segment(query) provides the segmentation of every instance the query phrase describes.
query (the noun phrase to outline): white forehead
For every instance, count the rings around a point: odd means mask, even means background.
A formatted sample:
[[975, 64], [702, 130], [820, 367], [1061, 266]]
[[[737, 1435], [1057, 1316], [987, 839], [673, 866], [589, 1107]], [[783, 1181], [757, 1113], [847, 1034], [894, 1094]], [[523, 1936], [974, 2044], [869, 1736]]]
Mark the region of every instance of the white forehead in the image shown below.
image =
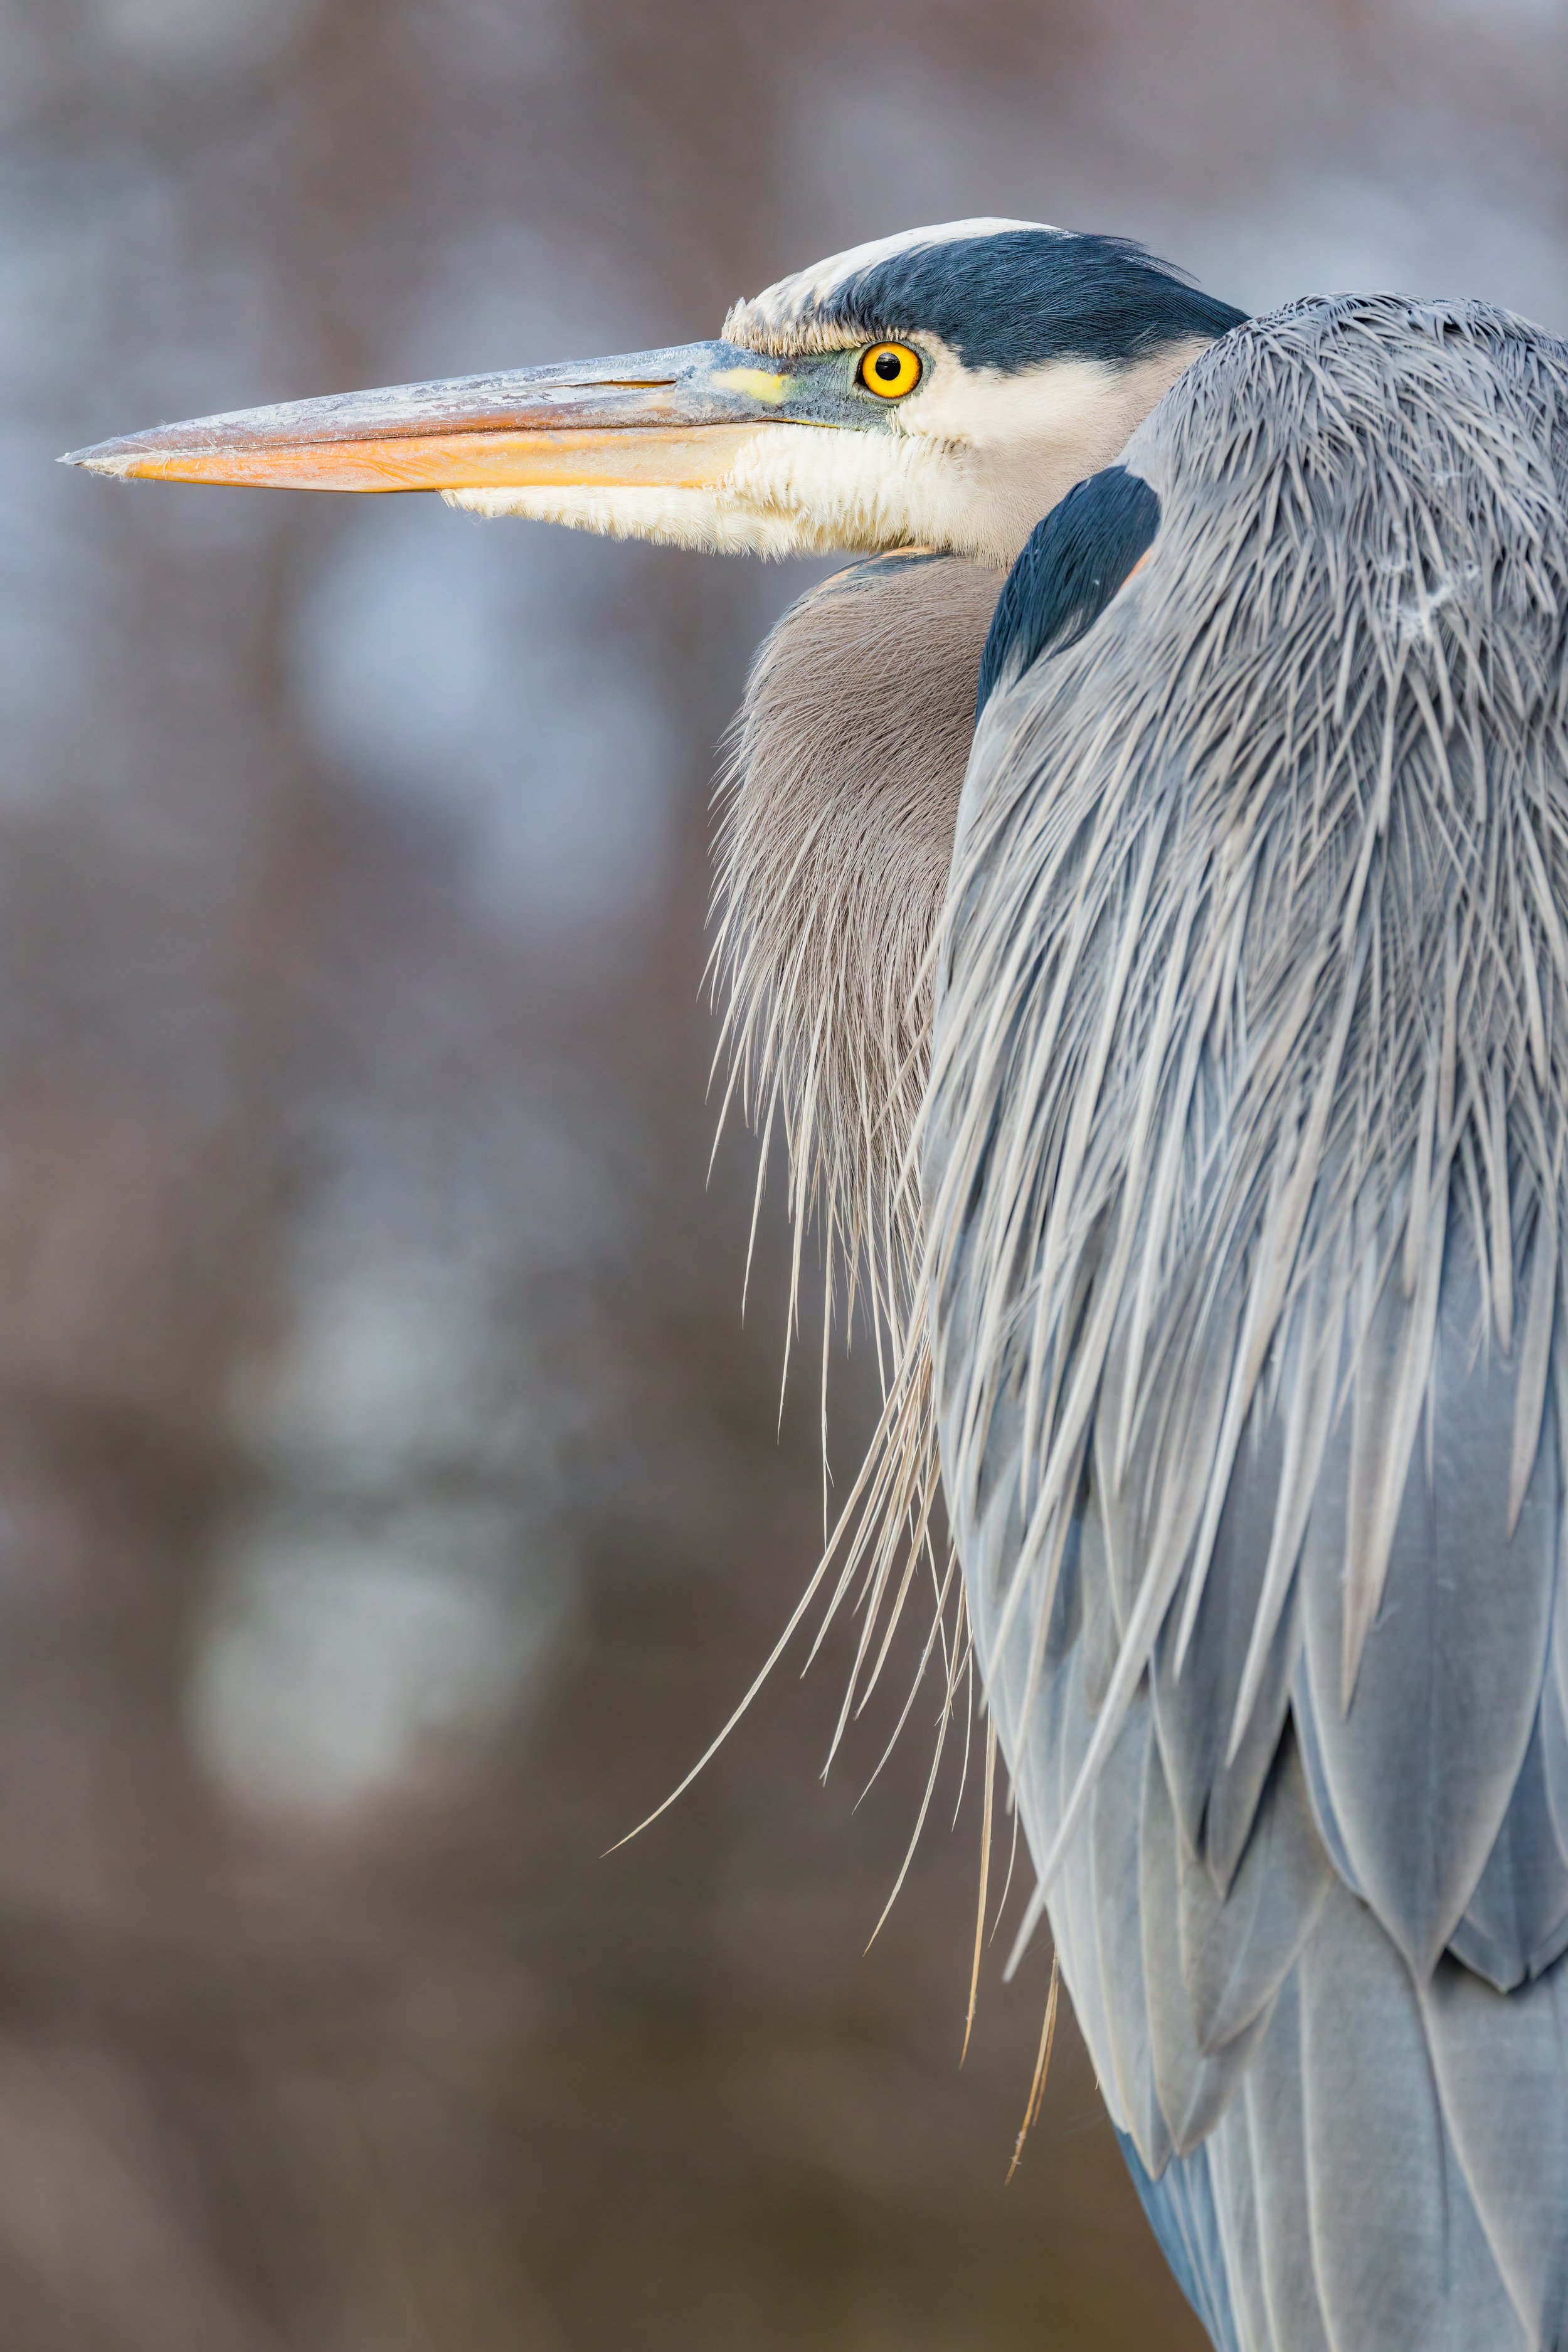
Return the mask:
[[1002, 233], [1027, 230], [1061, 234], [1049, 225], [1006, 218], [979, 217], [914, 228], [849, 248], [784, 278], [736, 306], [731, 320], [743, 318], [752, 331], [797, 321], [822, 304], [836, 289], [862, 271], [909, 250], [992, 236]]

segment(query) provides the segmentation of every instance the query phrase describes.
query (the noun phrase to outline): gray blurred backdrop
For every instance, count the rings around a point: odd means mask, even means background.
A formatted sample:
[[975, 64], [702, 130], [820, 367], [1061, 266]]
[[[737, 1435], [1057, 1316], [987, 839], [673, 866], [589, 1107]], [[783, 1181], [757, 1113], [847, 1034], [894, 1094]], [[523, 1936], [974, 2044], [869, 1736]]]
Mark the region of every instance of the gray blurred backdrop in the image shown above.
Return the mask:
[[[58, 450], [166, 418], [360, 385], [629, 349], [715, 332], [728, 299], [825, 252], [910, 224], [985, 211], [1135, 234], [1247, 306], [1344, 285], [1484, 295], [1568, 328], [1568, 13], [1558, 0], [5, 0], [1, 11], [5, 760], [0, 765], [0, 2347], [34, 2352], [896, 2352], [1198, 2345], [1137, 2212], [1086, 2065], [1068, 2037], [1018, 2176], [1002, 2185], [1034, 2062], [1048, 1954], [1004, 1987], [992, 1948], [974, 2043], [959, 2072], [977, 1848], [976, 1790], [950, 1780], [889, 1927], [861, 1958], [920, 1802], [935, 1694], [862, 1807], [887, 1712], [818, 1788], [847, 1652], [776, 1681], [696, 1790], [630, 1849], [597, 1858], [688, 1766], [763, 1655], [816, 1556], [821, 1513], [810, 1375], [775, 1428], [788, 1236], [768, 1202], [747, 1325], [738, 1315], [754, 1151], [731, 1137], [705, 1191], [714, 1021], [701, 995], [708, 791], [716, 743], [767, 621], [811, 576], [458, 518], [435, 502], [110, 486], [51, 466]], [[836, 1383], [835, 1461], [850, 1470], [871, 1399], [855, 1361]]]

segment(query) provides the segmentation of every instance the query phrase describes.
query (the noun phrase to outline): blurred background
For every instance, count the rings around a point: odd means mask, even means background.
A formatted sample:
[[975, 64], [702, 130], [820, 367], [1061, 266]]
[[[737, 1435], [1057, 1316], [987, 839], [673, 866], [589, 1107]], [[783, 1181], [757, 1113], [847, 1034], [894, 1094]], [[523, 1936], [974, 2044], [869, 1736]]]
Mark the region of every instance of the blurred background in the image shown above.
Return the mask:
[[[935, 1692], [862, 1806], [889, 1711], [818, 1785], [847, 1653], [840, 1641], [802, 1685], [786, 1666], [694, 1790], [629, 1849], [598, 1858], [687, 1769], [752, 1675], [816, 1557], [821, 1507], [811, 1378], [776, 1423], [788, 1234], [768, 1202], [746, 1326], [738, 1312], [755, 1158], [731, 1136], [705, 1190], [715, 1024], [702, 994], [709, 779], [752, 646], [810, 576], [456, 517], [437, 503], [112, 486], [52, 467], [58, 451], [163, 419], [377, 383], [619, 351], [716, 332], [727, 301], [823, 253], [910, 224], [986, 211], [1134, 234], [1248, 307], [1348, 284], [1485, 295], [1568, 329], [1568, 4], [1554, 0], [3, 0], [0, 878], [0, 2343], [13, 2352], [908, 2352], [1199, 2345], [1138, 2214], [1085, 2062], [1068, 2034], [1018, 2176], [1003, 2187], [1039, 2034], [1048, 1952], [1003, 1987], [997, 1939], [960, 2072], [978, 1840], [976, 1777], [950, 1776], [889, 1926], [861, 1958], [920, 1805]], [[836, 1377], [833, 1458], [851, 1470], [873, 1404], [865, 1364]]]

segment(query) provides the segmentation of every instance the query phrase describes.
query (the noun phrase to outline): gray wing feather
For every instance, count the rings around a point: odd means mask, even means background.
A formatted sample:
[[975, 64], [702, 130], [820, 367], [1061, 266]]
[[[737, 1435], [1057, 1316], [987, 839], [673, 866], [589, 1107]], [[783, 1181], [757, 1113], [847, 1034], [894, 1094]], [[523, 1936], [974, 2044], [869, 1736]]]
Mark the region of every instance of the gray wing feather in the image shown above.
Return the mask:
[[1286, 2352], [1331, 2352], [1315, 2267], [1309, 2204], [1300, 1989], [1293, 1972], [1277, 2000], [1258, 2061], [1247, 2078], [1244, 2098], [1222, 2128], [1229, 2139], [1245, 2128], [1247, 2145], [1235, 2150], [1232, 2168], [1239, 2172], [1249, 2158], [1254, 2192], [1253, 2210], [1267, 2308], [1273, 2341]]
[[1095, 1713], [1103, 1705], [1115, 1664], [1120, 1635], [1112, 1598], [1111, 1579], [1102, 1515], [1097, 1508], [1085, 1511], [1081, 1520], [1081, 1572], [1085, 1696]]
[[1331, 1798], [1321, 1748], [1318, 1717], [1306, 1685], [1304, 1664], [1299, 1664], [1293, 1686], [1292, 1715], [1300, 1755], [1310, 1794], [1314, 1821], [1338, 1877], [1354, 1895], [1364, 1899]]
[[[1184, 2156], [1207, 2137], [1226, 2106], [1267, 2024], [1267, 1999], [1279, 1983], [1278, 1974], [1229, 2035], [1200, 2043], [1182, 1932], [1190, 1903], [1183, 1901], [1189, 1881], [1200, 1881], [1215, 1914], [1230, 1909], [1215, 1902], [1202, 1865], [1184, 1852], [1158, 1741], [1151, 1739], [1146, 1752], [1139, 1859], [1143, 1965], [1154, 2081], [1173, 2150]], [[1210, 1944], [1220, 1940], [1210, 1922]]]
[[1154, 1646], [1152, 1678], [1161, 1747], [1186, 1846], [1205, 1858], [1219, 1894], [1226, 1892], [1239, 1863], [1284, 1727], [1298, 1633], [1295, 1607], [1287, 1603], [1269, 1648], [1266, 1671], [1237, 1752], [1226, 1754], [1259, 1602], [1278, 1501], [1283, 1440], [1273, 1422], [1247, 1447], [1221, 1514], [1210, 1570], [1185, 1656], [1178, 1665], [1179, 1625], [1168, 1620]]
[[[1568, 1854], [1568, 1594], [1560, 1591], [1554, 1613], [1549, 1664], [1542, 1692], [1540, 1722], [1542, 1768], [1548, 1801], [1560, 1848]], [[1568, 1360], [1568, 1349], [1560, 1360]]]
[[[1258, 2189], [1258, 2171], [1247, 2126], [1245, 2103], [1237, 2100], [1222, 2127], [1214, 2131], [1206, 2146], [1217, 2211], [1217, 2220], [1237, 2337], [1247, 2352], [1297, 2352], [1298, 2337], [1279, 2337], [1275, 2330], [1263, 2271], [1261, 2233], [1257, 2208]], [[1309, 2341], [1301, 2352], [1314, 2352]]]
[[[1329, 1444], [1299, 1576], [1305, 1637], [1301, 1699], [1311, 1716], [1326, 1794], [1352, 1877], [1415, 1969], [1429, 1971], [1468, 1906], [1495, 1846], [1525, 1760], [1543, 1684], [1559, 1546], [1560, 1500], [1555, 1446], [1542, 1445], [1511, 1537], [1507, 1515], [1517, 1390], [1517, 1360], [1483, 1344], [1479, 1287], [1471, 1270], [1453, 1264], [1461, 1244], [1450, 1241], [1432, 1376], [1430, 1468], [1418, 1460], [1406, 1483], [1388, 1558], [1379, 1612], [1365, 1636], [1351, 1705], [1341, 1698], [1347, 1594], [1351, 1589], [1352, 1415]], [[1391, 1301], [1376, 1318], [1356, 1379], [1373, 1385], [1399, 1344], [1392, 1326], [1410, 1311]]]
[[1163, 2248], [1188, 2297], [1207, 2328], [1217, 2352], [1263, 2352], [1242, 2333], [1237, 2304], [1231, 2289], [1229, 2256], [1222, 2231], [1216, 2186], [1211, 2168], [1211, 2142], [1171, 2164], [1158, 2179], [1150, 2178], [1130, 2144], [1123, 2143], [1137, 2188]]
[[1232, 2042], [1268, 2011], [1311, 1928], [1332, 1879], [1332, 1868], [1315, 1827], [1297, 1741], [1289, 1731], [1282, 1740], [1251, 1838], [1226, 1900], [1217, 1900], [1206, 1873], [1190, 1865], [1183, 1869], [1179, 1935], [1180, 1969], [1200, 2050], [1214, 2051]]
[[1568, 1863], [1548, 1793], [1543, 1723], [1548, 1703], [1545, 1696], [1498, 1839], [1462, 1919], [1448, 1938], [1448, 1949], [1468, 1968], [1503, 1993], [1550, 1969], [1568, 1947]]
[[[1020, 1622], [1005, 1648], [991, 1653], [987, 1676], [988, 1700], [1014, 1762], [1014, 1799], [1026, 1824], [1053, 1815], [1075, 1783], [1097, 1715], [1085, 1696], [1079, 1546], [1076, 1539], [1068, 1545], [1047, 1622], [1040, 1628]], [[1050, 1922], [1062, 1970], [1111, 2116], [1120, 2130], [1131, 2134], [1142, 2121], [1151, 2158], [1158, 2159], [1160, 2147], [1148, 2136], [1153, 2080], [1130, 2104], [1121, 2094], [1129, 2056], [1123, 2042], [1121, 2065], [1109, 2006], [1110, 1989], [1101, 1969], [1091, 1840], [1087, 1832], [1073, 1843], [1056, 1889]], [[985, 1597], [1006, 1591], [1001, 1570], [1017, 1554], [1016, 1483], [1000, 1479], [993, 1489], [991, 1508], [980, 1524], [969, 1570], [972, 1611], [982, 1637], [993, 1618]], [[1020, 1729], [1027, 1702], [1027, 1734]]]
[[1110, 1750], [1094, 1793], [1088, 1826], [1092, 1877], [1092, 1917], [1097, 1935], [1098, 1973], [1103, 1990], [1111, 2064], [1128, 2128], [1149, 2171], [1158, 2177], [1169, 2159], [1173, 2142], [1155, 2064], [1156, 2022], [1144, 1969], [1138, 1842], [1127, 1831], [1140, 1818], [1152, 1731], [1146, 1694], [1134, 1702]]
[[1487, 2245], [1459, 2165], [1454, 2162], [1412, 1979], [1398, 1952], [1364, 1907], [1342, 1889], [1334, 1888], [1301, 1963], [1302, 2065], [1310, 2239], [1330, 2340], [1337, 2352], [1406, 2346], [1438, 2352], [1529, 2352], [1528, 2341]]
[[1530, 2345], [1556, 2348], [1568, 2341], [1568, 1976], [1562, 1968], [1505, 1998], [1451, 1959], [1443, 1961], [1435, 1973], [1423, 2002], [1436, 2081], [1460, 2163], [1496, 2261], [1524, 2320]]

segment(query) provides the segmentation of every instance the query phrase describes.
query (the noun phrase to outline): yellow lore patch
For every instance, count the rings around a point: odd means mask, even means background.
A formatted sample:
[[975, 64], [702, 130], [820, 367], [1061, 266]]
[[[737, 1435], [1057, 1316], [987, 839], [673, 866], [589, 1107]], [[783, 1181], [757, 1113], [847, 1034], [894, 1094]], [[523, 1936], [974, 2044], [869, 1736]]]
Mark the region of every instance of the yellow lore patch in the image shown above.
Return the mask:
[[743, 366], [715, 373], [713, 382], [743, 395], [771, 404], [781, 404], [788, 395], [789, 377]]

